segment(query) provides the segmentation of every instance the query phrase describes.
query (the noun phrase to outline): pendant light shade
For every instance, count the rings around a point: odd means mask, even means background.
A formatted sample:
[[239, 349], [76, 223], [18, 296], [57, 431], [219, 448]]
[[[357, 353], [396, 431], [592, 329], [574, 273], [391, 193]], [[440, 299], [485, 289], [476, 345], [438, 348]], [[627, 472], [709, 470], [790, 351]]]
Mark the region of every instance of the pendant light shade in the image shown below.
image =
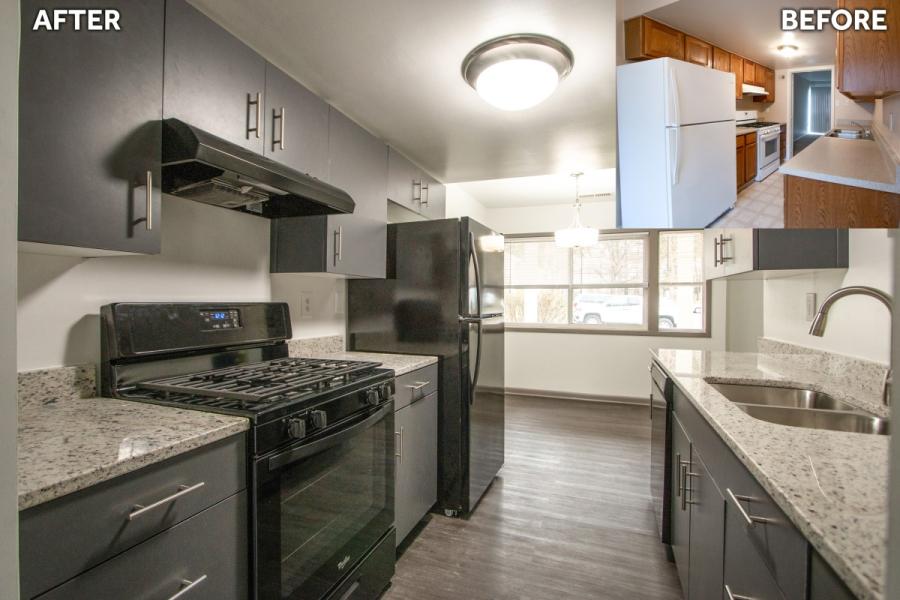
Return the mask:
[[558, 247], [569, 248], [578, 248], [595, 246], [599, 240], [599, 229], [590, 227], [584, 225], [581, 220], [581, 205], [578, 187], [578, 182], [579, 178], [583, 173], [578, 172], [572, 175], [575, 179], [575, 193], [574, 218], [572, 223], [568, 228], [557, 230], [554, 235], [555, 242]]

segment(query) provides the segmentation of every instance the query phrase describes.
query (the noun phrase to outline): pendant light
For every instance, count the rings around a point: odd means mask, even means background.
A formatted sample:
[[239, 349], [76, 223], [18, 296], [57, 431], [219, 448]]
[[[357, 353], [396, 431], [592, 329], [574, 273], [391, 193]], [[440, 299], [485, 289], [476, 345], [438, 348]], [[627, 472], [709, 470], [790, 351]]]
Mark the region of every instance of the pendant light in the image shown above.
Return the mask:
[[599, 238], [599, 229], [585, 226], [581, 220], [581, 204], [579, 192], [579, 178], [584, 174], [579, 172], [571, 174], [575, 181], [575, 193], [574, 216], [572, 224], [567, 228], [556, 231], [554, 235], [556, 245], [565, 248], [578, 248], [595, 246], [598, 242]]

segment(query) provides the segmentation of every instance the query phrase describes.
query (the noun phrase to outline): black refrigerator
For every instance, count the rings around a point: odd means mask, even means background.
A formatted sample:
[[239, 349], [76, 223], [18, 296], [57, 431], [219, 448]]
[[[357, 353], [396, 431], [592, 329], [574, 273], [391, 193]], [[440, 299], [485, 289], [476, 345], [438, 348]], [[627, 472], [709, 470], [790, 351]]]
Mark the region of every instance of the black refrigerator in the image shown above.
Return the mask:
[[451, 516], [464, 516], [473, 510], [504, 463], [505, 394], [504, 389], [504, 257], [502, 245], [491, 247], [493, 231], [469, 218], [389, 224], [386, 280], [352, 280], [348, 282], [348, 345], [351, 350], [438, 356], [441, 382], [438, 417], [438, 509]]

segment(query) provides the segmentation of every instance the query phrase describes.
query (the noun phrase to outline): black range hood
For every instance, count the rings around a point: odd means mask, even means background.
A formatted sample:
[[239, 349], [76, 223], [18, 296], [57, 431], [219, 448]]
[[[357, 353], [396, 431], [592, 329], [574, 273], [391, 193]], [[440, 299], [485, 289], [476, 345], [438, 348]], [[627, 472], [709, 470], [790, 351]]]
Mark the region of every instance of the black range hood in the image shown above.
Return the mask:
[[353, 199], [342, 190], [176, 119], [163, 120], [162, 148], [162, 191], [169, 194], [268, 218], [353, 213], [355, 206]]

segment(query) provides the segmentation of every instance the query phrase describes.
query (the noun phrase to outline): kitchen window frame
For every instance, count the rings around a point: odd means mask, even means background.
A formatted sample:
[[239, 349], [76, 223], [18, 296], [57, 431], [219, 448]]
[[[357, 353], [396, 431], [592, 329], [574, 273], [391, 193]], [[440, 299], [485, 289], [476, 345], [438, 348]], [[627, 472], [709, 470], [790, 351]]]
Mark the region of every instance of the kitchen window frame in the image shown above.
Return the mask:
[[[702, 330], [686, 329], [660, 329], [658, 311], [660, 294], [659, 257], [660, 230], [616, 230], [600, 230], [601, 237], [627, 239], [646, 236], [645, 268], [647, 283], [599, 284], [577, 285], [572, 282], [574, 269], [574, 250], [569, 250], [569, 284], [504, 285], [504, 289], [561, 289], [570, 290], [581, 289], [640, 288], [644, 290], [644, 326], [627, 326], [593, 325], [572, 323], [572, 295], [568, 301], [568, 324], [505, 323], [505, 330], [513, 332], [552, 333], [690, 338], [710, 338], [712, 334], [711, 305], [712, 283], [708, 280], [701, 282], [665, 282], [664, 285], [704, 285], [703, 311], [703, 326]], [[508, 239], [529, 239], [537, 241], [554, 238], [552, 233], [508, 234]], [[665, 229], [665, 233], [682, 231], [703, 232], [697, 229]], [[656, 315], [652, 320], [649, 315]]]

